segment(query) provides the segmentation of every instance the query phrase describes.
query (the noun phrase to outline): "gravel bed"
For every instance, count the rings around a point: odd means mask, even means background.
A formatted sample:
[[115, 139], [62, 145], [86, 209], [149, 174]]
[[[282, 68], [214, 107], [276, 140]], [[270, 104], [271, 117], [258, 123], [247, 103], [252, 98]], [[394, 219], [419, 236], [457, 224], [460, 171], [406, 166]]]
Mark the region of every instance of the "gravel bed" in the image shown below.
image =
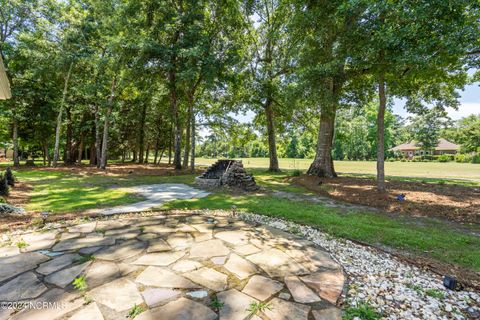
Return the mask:
[[387, 253], [343, 239], [335, 238], [310, 226], [304, 226], [280, 219], [249, 213], [241, 213], [239, 217], [245, 220], [260, 223], [299, 235], [328, 250], [331, 254], [343, 267], [349, 279], [348, 291], [342, 307], [344, 308], [353, 307], [367, 302], [386, 319], [480, 319], [480, 293], [466, 290], [462, 291], [454, 291], [444, 288], [441, 276], [406, 263]]

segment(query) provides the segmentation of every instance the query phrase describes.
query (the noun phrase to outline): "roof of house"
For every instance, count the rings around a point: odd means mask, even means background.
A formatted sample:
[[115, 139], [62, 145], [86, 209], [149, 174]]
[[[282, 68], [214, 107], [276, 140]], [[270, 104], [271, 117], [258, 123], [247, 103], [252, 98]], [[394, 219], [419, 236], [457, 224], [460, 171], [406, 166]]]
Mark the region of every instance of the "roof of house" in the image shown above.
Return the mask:
[[[438, 144], [434, 149], [439, 151], [444, 150], [459, 150], [460, 146], [440, 137]], [[412, 140], [413, 141], [406, 142], [408, 143], [401, 144], [390, 149], [390, 151], [394, 151], [415, 150], [420, 150], [421, 148], [421, 144], [416, 142]]]
[[10, 84], [9, 83], [4, 65], [1, 56], [0, 57], [0, 100], [3, 100], [11, 98]]

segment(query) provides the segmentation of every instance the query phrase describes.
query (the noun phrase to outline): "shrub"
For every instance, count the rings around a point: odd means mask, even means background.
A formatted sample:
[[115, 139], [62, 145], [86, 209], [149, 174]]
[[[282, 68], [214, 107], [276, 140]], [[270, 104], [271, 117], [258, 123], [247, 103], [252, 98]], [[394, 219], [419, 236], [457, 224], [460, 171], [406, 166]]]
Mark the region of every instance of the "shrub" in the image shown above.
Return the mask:
[[302, 170], [297, 169], [293, 170], [292, 175], [293, 176], [299, 176], [304, 172], [300, 171]]
[[9, 192], [9, 187], [5, 175], [1, 174], [0, 175], [0, 196], [8, 196]]
[[10, 167], [7, 167], [5, 172], [5, 176], [8, 185], [13, 187], [15, 184], [15, 178], [12, 171]]
[[480, 163], [480, 154], [476, 154], [472, 156], [472, 160], [471, 163], [478, 164]]
[[453, 156], [452, 155], [444, 154], [443, 154], [439, 156], [438, 155], [437, 160], [440, 162], [448, 162], [453, 160]]
[[459, 163], [474, 163], [474, 158], [475, 156], [467, 154], [459, 154], [455, 155], [455, 161]]

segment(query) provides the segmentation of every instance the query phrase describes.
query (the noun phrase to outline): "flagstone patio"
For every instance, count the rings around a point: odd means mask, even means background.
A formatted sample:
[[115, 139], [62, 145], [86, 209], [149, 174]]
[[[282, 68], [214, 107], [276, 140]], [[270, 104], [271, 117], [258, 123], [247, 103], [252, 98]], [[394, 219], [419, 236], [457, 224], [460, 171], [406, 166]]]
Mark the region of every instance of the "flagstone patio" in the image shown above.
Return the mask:
[[[344, 288], [345, 278], [341, 266], [331, 259], [328, 253], [310, 242], [270, 227], [249, 224], [229, 217], [188, 214], [176, 214], [94, 221], [53, 231], [31, 233], [20, 236], [28, 245], [20, 252], [14, 245], [0, 248], [0, 302], [15, 301], [60, 302], [59, 307], [16, 310], [8, 309], [0, 310], [0, 319], [125, 319], [134, 306], [139, 306], [144, 310], [134, 319], [212, 319], [239, 320], [247, 318], [253, 302], [265, 302], [269, 305], [251, 319], [293, 320], [310, 319], [342, 319], [336, 304]], [[84, 274], [88, 287], [83, 294], [72, 286], [74, 279]]]

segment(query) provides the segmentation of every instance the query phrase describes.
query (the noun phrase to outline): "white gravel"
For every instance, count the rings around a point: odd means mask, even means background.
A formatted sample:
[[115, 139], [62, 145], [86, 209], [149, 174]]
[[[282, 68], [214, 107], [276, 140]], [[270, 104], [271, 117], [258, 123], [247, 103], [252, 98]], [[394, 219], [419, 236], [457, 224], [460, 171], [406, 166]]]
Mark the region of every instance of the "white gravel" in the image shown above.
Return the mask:
[[367, 302], [387, 319], [480, 319], [480, 293], [472, 291], [454, 291], [446, 289], [442, 283], [442, 278], [434, 273], [423, 270], [399, 260], [392, 255], [367, 246], [363, 246], [344, 239], [334, 238], [312, 227], [299, 225], [280, 219], [249, 213], [243, 213], [239, 216], [246, 221], [257, 222], [302, 236], [329, 251], [334, 258], [342, 265], [349, 278], [348, 292], [343, 307], [354, 306], [358, 303]]

